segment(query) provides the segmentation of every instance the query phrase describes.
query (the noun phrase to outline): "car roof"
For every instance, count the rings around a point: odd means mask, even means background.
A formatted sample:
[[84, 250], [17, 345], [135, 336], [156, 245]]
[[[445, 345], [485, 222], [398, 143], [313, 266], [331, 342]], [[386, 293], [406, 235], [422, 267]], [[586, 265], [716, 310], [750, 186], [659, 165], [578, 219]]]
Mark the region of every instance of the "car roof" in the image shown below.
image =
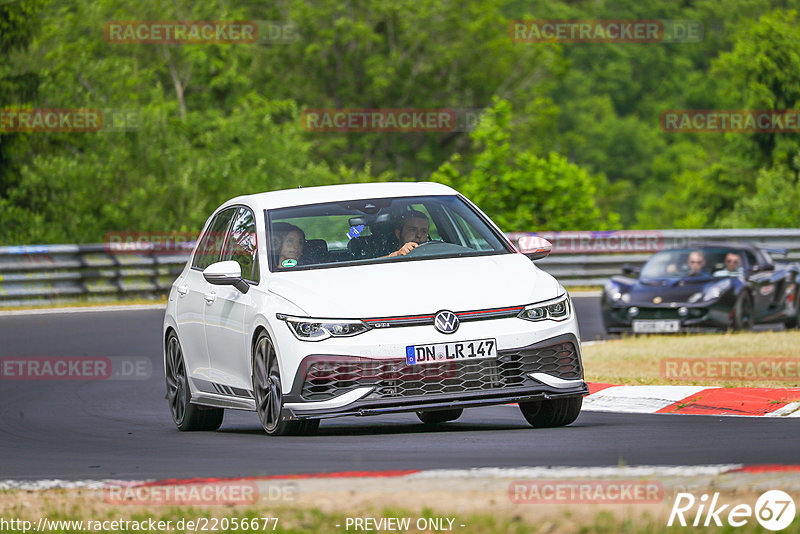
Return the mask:
[[686, 246], [675, 247], [675, 249], [709, 248], [727, 248], [741, 250], [753, 250], [759, 248], [752, 243], [742, 242], [720, 241], [701, 241], [699, 242], [689, 242]]
[[222, 207], [238, 204], [246, 204], [257, 210], [278, 208], [314, 204], [318, 203], [392, 197], [442, 195], [454, 195], [459, 193], [446, 185], [433, 182], [382, 182], [380, 183], [364, 183], [309, 187], [273, 191], [241, 196], [228, 200]]

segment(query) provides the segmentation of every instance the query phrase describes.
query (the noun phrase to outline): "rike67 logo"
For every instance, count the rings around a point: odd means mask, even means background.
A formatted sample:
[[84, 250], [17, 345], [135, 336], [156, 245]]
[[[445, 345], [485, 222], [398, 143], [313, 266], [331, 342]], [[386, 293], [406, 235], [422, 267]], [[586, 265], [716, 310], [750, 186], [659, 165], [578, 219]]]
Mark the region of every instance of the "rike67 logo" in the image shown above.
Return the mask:
[[702, 526], [708, 527], [712, 525], [722, 527], [726, 521], [729, 526], [736, 527], [744, 526], [754, 518], [763, 528], [773, 531], [783, 530], [791, 524], [795, 517], [796, 509], [794, 501], [790, 495], [780, 490], [771, 490], [762, 494], [757, 500], [754, 508], [747, 504], [718, 504], [720, 493], [714, 493], [709, 502], [709, 495], [704, 494], [698, 499], [690, 493], [678, 493], [668, 521], [667, 526], [679, 525], [684, 527], [690, 524], [695, 527]]

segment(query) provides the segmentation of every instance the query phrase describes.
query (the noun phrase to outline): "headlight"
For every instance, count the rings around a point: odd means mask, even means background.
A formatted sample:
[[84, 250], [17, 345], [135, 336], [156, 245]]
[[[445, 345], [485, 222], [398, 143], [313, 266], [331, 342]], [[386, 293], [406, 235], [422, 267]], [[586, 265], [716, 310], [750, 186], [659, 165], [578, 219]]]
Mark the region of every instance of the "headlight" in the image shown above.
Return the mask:
[[713, 300], [720, 297], [726, 290], [730, 288], [731, 284], [731, 280], [727, 278], [708, 286], [703, 292], [702, 300], [705, 301]]
[[361, 321], [355, 320], [319, 319], [314, 318], [289, 316], [282, 314], [276, 314], [277, 318], [284, 321], [297, 338], [304, 341], [318, 341], [326, 339], [330, 337], [348, 337], [357, 335], [367, 331], [371, 328]]
[[534, 304], [527, 306], [519, 313], [517, 317], [527, 320], [534, 321], [539, 321], [549, 319], [559, 321], [566, 319], [570, 316], [571, 304], [568, 294], [565, 294], [553, 300]]
[[624, 302], [626, 303], [630, 301], [630, 293], [623, 293], [621, 286], [614, 282], [610, 281], [606, 283], [604, 290], [608, 299], [612, 302]]

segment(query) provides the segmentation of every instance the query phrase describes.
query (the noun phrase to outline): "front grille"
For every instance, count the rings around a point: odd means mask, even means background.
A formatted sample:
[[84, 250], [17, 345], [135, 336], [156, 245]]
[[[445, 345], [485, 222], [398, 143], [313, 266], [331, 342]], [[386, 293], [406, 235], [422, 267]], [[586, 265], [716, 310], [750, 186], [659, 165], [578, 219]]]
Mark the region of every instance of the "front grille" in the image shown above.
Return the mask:
[[582, 379], [582, 370], [575, 346], [571, 341], [538, 348], [500, 351], [497, 359], [488, 359], [454, 362], [446, 362], [424, 365], [406, 365], [405, 360], [384, 360], [356, 359], [315, 361], [309, 364], [301, 393], [304, 399], [310, 401], [326, 400], [363, 386], [376, 386], [375, 391], [365, 398], [378, 399], [420, 396], [430, 394], [499, 389], [534, 384], [528, 373], [542, 372], [564, 379]]

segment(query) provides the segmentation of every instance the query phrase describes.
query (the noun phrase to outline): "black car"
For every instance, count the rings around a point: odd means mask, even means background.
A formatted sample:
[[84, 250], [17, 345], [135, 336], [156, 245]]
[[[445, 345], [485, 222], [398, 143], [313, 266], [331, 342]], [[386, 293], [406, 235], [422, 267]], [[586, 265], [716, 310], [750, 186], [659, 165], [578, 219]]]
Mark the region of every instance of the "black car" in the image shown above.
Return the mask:
[[602, 316], [606, 332], [654, 333], [711, 330], [747, 330], [760, 323], [783, 323], [790, 328], [798, 327], [800, 299], [800, 266], [796, 263], [775, 263], [769, 253], [786, 253], [746, 243], [707, 243], [701, 246], [664, 250], [653, 255], [641, 269], [627, 265], [622, 270], [628, 276], [613, 276], [605, 286], [601, 300]]

